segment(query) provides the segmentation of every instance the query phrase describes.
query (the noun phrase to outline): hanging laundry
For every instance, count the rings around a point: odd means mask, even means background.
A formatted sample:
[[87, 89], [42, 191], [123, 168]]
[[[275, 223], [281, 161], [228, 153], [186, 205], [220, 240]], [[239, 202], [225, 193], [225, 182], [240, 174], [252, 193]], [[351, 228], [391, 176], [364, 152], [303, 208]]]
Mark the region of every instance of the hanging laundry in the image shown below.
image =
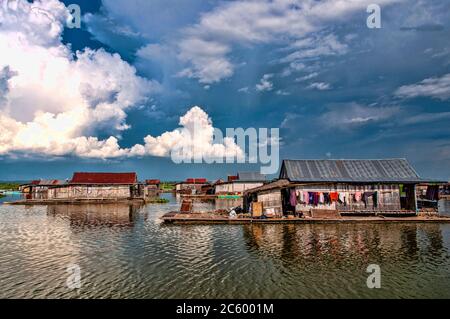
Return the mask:
[[330, 194], [328, 193], [323, 193], [324, 197], [324, 203], [327, 205], [331, 204]]
[[346, 200], [345, 193], [341, 192], [340, 192], [338, 196], [339, 200], [340, 203], [345, 204], [346, 204]]
[[310, 203], [309, 200], [309, 193], [305, 191], [306, 192], [303, 192], [304, 199], [304, 203], [308, 205]]
[[325, 198], [323, 193], [321, 191], [319, 194], [319, 202], [320, 204], [324, 204], [325, 202]]
[[314, 205], [314, 193], [312, 192], [308, 192], [309, 199], [309, 203], [312, 205]]
[[354, 194], [354, 198], [355, 202], [360, 202], [362, 197], [362, 193], [361, 192], [357, 192]]
[[295, 190], [291, 190], [290, 193], [290, 204], [293, 208], [294, 207], [297, 205], [297, 198]]
[[373, 197], [373, 204], [374, 208], [378, 208], [378, 193], [379, 192], [375, 191]]
[[313, 195], [313, 203], [316, 207], [319, 203], [319, 194], [318, 192], [314, 192]]
[[331, 192], [330, 195], [330, 199], [332, 202], [336, 202], [338, 199], [338, 193], [336, 192]]

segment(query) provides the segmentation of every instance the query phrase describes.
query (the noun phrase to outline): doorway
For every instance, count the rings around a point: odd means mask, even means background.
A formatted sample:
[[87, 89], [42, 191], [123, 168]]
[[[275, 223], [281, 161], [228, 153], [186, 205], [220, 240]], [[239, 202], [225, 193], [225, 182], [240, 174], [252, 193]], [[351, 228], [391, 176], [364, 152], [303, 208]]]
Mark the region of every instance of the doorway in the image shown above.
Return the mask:
[[285, 189], [281, 189], [282, 205], [283, 216], [291, 215], [295, 215], [296, 211], [296, 207], [291, 205], [290, 198], [291, 194], [291, 190], [295, 192], [295, 188], [283, 188]]

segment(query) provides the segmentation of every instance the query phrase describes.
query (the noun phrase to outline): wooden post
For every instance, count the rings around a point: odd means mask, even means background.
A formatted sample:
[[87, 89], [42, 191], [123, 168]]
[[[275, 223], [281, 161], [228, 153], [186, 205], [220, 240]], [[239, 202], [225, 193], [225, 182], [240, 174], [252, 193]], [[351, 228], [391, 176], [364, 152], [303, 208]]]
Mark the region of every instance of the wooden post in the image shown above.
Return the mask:
[[414, 200], [416, 213], [417, 216], [419, 212], [417, 199], [416, 188], [416, 184], [413, 185], [414, 192], [413, 190], [414, 196]]

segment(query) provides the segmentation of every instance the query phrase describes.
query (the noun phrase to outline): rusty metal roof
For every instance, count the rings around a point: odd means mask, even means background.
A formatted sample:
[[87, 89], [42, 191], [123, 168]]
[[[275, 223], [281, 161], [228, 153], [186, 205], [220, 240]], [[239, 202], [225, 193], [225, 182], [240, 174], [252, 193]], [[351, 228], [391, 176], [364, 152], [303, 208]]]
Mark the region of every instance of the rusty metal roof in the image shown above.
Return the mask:
[[279, 179], [288, 179], [292, 182], [397, 182], [414, 183], [423, 181], [406, 159], [380, 159], [376, 160], [284, 160], [282, 166]]
[[56, 186], [63, 185], [67, 184], [67, 181], [63, 180], [54, 180], [56, 179], [48, 180], [44, 180], [40, 179], [42, 180], [35, 180], [31, 181], [30, 185], [37, 186]]
[[94, 173], [78, 172], [74, 174], [72, 179], [69, 184], [107, 184], [128, 185], [137, 184], [137, 173]]
[[246, 194], [250, 194], [255, 193], [272, 190], [275, 189], [279, 189], [287, 187], [291, 184], [288, 180], [284, 179], [280, 179], [280, 180], [273, 181], [269, 183], [259, 187], [249, 189], [244, 192]]

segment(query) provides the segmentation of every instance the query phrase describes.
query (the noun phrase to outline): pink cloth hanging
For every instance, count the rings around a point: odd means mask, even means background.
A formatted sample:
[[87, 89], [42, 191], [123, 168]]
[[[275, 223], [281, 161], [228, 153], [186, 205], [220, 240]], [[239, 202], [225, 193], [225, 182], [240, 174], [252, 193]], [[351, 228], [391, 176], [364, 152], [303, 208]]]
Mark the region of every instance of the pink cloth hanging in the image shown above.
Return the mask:
[[321, 192], [319, 194], [319, 203], [322, 204], [325, 202], [324, 194]]
[[305, 191], [304, 193], [303, 191], [304, 200], [305, 204], [309, 204], [309, 193]]

